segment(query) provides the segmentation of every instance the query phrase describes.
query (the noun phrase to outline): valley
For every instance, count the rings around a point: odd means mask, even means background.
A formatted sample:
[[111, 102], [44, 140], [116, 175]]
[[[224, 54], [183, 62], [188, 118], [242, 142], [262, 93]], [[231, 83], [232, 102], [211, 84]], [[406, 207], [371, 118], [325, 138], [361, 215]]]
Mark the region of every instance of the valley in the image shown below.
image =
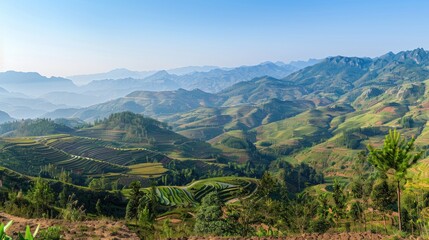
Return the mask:
[[[215, 236], [297, 237], [305, 233], [332, 234], [344, 232], [371, 232], [379, 237], [422, 234], [428, 226], [425, 217], [429, 208], [428, 157], [427, 153], [429, 81], [429, 53], [421, 48], [373, 58], [329, 57], [302, 68], [267, 63], [253, 67], [241, 67], [233, 69], [218, 69], [175, 75], [165, 72], [150, 74], [142, 82], [167, 87], [163, 89], [139, 89], [142, 83], [135, 79], [98, 80], [83, 87], [97, 89], [116, 98], [101, 100], [94, 104], [71, 108], [60, 108], [61, 103], [37, 117], [18, 120], [7, 113], [8, 108], [0, 108], [0, 188], [1, 210], [21, 218], [38, 218], [45, 232], [50, 228], [39, 218], [60, 219], [51, 223], [65, 227], [63, 222], [106, 221], [119, 229], [116, 234], [127, 234], [144, 239], [154, 239], [204, 235], [206, 231]], [[411, 143], [406, 153], [419, 155], [403, 172], [401, 183], [404, 221], [399, 219], [395, 186], [398, 177], [371, 164], [371, 147], [382, 148], [391, 134], [399, 134]], [[13, 82], [4, 82], [0, 76], [0, 87], [11, 87]], [[113, 89], [119, 90], [123, 96], [108, 93]], [[195, 77], [194, 81], [182, 80], [188, 75]], [[206, 85], [201, 89], [193, 89], [199, 84]], [[400, 221], [403, 227], [401, 231], [396, 230]], [[167, 81], [175, 82], [169, 88]], [[65, 85], [70, 82], [61, 78]], [[122, 85], [130, 88], [117, 89]], [[140, 76], [147, 73], [132, 73]]]

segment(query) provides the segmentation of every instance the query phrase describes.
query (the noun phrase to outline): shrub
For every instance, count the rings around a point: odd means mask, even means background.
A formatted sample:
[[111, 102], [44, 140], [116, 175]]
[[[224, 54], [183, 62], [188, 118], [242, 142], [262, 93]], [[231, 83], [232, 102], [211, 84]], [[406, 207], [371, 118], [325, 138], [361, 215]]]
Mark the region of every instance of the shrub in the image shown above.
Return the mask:
[[42, 230], [41, 230], [38, 236], [40, 239], [49, 240], [57, 240], [61, 239], [61, 231], [62, 231], [61, 227], [57, 226], [52, 226], [46, 229]]

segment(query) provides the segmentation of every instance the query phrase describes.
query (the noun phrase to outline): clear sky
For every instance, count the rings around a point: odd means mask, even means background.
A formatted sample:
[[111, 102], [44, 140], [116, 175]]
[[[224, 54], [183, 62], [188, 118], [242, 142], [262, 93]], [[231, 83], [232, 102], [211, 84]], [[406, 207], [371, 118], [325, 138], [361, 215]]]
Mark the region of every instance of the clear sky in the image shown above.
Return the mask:
[[337, 55], [360, 56], [377, 56], [390, 51], [394, 52], [420, 47], [429, 48], [429, 1], [420, 0], [236, 0], [38, 0], [0, 0], [0, 70], [36, 71], [46, 75], [64, 76], [77, 74], [101, 72], [123, 67], [135, 70], [145, 70], [164, 69], [193, 65], [211, 65], [226, 66], [251, 65], [266, 61], [284, 61], [299, 60]]

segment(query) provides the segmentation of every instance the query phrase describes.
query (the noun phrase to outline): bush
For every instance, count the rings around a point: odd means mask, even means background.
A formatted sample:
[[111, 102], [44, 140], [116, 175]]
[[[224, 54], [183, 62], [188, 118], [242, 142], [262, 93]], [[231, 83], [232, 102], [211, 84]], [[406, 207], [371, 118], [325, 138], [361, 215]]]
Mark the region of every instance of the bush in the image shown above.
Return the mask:
[[263, 141], [262, 143], [261, 141], [259, 145], [262, 147], [268, 147], [272, 145], [272, 143], [271, 142]]
[[61, 233], [62, 230], [61, 227], [57, 226], [52, 226], [46, 229], [42, 230], [41, 230], [38, 236], [38, 238], [46, 240], [57, 240], [61, 239], [62, 236]]
[[312, 232], [323, 233], [325, 233], [331, 226], [330, 222], [326, 220], [322, 219], [318, 219], [318, 220], [312, 222], [310, 228]]

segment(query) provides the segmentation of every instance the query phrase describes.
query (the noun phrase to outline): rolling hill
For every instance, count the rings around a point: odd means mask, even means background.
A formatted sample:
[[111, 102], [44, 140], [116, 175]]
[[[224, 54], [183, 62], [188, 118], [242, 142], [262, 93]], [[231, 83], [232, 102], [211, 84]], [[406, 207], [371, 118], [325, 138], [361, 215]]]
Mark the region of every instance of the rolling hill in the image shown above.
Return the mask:
[[3, 123], [8, 122], [13, 120], [14, 119], [10, 117], [9, 114], [5, 113], [7, 112], [0, 111], [0, 124]]
[[143, 91], [138, 91], [131, 93], [124, 97], [107, 102], [80, 109], [60, 109], [43, 116], [53, 118], [79, 118], [88, 121], [92, 121], [106, 117], [115, 112], [130, 111], [135, 113], [139, 113], [152, 116], [171, 114], [188, 111], [199, 107], [208, 106], [218, 106], [223, 103], [223, 98], [213, 94], [207, 93], [197, 89], [190, 91], [179, 89], [174, 91], [163, 91], [159, 92]]
[[255, 105], [251, 104], [246, 104], [229, 107], [201, 107], [189, 112], [177, 114], [161, 119], [167, 122], [179, 133], [185, 136], [196, 139], [208, 140], [217, 136], [227, 131], [236, 130], [249, 130], [258, 126], [281, 120], [293, 116], [306, 110], [315, 107], [313, 102], [304, 100], [290, 101], [284, 101], [274, 98], [264, 103]]

